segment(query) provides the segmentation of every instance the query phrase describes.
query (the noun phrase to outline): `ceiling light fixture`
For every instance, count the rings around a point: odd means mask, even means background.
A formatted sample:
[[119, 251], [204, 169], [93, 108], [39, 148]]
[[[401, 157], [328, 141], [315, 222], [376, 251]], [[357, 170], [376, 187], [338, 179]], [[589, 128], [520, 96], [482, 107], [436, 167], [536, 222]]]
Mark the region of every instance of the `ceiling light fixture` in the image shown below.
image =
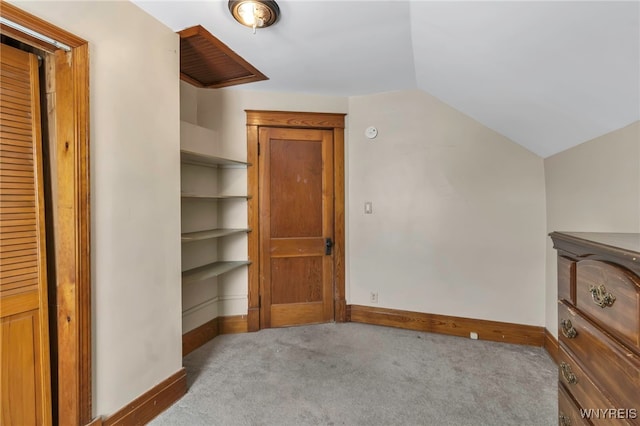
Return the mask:
[[280, 9], [275, 1], [263, 0], [230, 0], [228, 4], [229, 9], [234, 18], [242, 25], [252, 28], [255, 35], [256, 28], [265, 28], [275, 23], [278, 19], [280, 15]]

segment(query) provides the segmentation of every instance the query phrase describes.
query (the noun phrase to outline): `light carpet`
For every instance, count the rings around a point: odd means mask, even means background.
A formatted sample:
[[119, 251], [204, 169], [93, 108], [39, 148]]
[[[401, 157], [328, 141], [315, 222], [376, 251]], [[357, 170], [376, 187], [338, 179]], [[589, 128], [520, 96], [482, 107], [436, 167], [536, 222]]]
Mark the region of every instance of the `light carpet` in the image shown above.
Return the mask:
[[184, 358], [189, 389], [184, 397], [150, 423], [154, 426], [208, 425], [439, 425], [479, 426], [520, 425], [557, 425], [557, 367], [543, 348], [500, 343], [355, 323], [339, 323], [264, 330], [252, 333], [219, 336]]

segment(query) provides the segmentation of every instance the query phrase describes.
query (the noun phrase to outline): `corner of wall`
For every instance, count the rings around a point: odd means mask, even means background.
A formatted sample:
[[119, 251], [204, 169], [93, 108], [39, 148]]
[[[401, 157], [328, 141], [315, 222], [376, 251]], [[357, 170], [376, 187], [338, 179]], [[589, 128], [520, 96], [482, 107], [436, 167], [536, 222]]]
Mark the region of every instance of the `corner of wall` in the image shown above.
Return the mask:
[[[546, 218], [547, 232], [558, 231], [591, 232], [640, 232], [640, 120], [629, 125], [544, 159]], [[556, 252], [550, 239], [547, 237], [546, 268], [546, 328], [557, 338], [557, 315]]]

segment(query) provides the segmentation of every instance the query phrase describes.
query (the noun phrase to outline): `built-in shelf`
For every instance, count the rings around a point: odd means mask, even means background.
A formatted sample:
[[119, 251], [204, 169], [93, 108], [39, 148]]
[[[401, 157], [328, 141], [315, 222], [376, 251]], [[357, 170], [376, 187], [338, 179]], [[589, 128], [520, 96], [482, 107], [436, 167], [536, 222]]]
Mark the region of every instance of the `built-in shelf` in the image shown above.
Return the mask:
[[221, 200], [236, 199], [242, 199], [246, 200], [252, 197], [245, 195], [205, 195], [201, 194], [181, 193], [181, 198], [205, 199]]
[[199, 231], [195, 232], [183, 233], [181, 237], [182, 242], [188, 242], [195, 241], [218, 238], [230, 235], [249, 232], [251, 230], [244, 228], [246, 229], [214, 229]]
[[181, 150], [181, 163], [209, 167], [246, 167], [250, 165], [249, 163], [220, 157], [207, 155], [185, 150]]
[[249, 264], [252, 262], [248, 261], [218, 261], [220, 262], [215, 262], [182, 272], [182, 281], [183, 285], [199, 281], [218, 276], [225, 273]]
[[[182, 250], [182, 258], [189, 269], [182, 272], [183, 312], [183, 333], [216, 318], [219, 310], [231, 309], [226, 302], [218, 297], [223, 291], [219, 286], [225, 289], [246, 287], [240, 282], [247, 278], [241, 269], [249, 265], [248, 253], [239, 251], [249, 230], [243, 216], [236, 214], [250, 197], [246, 193], [245, 181], [249, 166], [247, 162], [196, 152], [201, 148], [206, 151], [223, 145], [219, 140], [219, 132], [185, 121], [181, 121], [181, 141], [187, 149], [180, 149], [181, 177], [181, 205], [183, 217]], [[207, 244], [207, 249], [211, 249], [210, 244], [214, 244], [215, 250], [202, 254], [198, 241]]]

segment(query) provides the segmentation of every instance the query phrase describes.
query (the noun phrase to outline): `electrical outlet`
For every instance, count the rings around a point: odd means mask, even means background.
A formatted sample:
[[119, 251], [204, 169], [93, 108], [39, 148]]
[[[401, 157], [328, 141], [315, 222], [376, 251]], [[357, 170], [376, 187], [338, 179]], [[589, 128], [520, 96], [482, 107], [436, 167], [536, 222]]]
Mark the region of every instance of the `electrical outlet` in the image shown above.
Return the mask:
[[470, 338], [474, 340], [477, 340], [478, 338], [478, 333], [474, 332], [470, 332]]
[[373, 303], [378, 303], [378, 292], [371, 292], [370, 295], [370, 302]]

